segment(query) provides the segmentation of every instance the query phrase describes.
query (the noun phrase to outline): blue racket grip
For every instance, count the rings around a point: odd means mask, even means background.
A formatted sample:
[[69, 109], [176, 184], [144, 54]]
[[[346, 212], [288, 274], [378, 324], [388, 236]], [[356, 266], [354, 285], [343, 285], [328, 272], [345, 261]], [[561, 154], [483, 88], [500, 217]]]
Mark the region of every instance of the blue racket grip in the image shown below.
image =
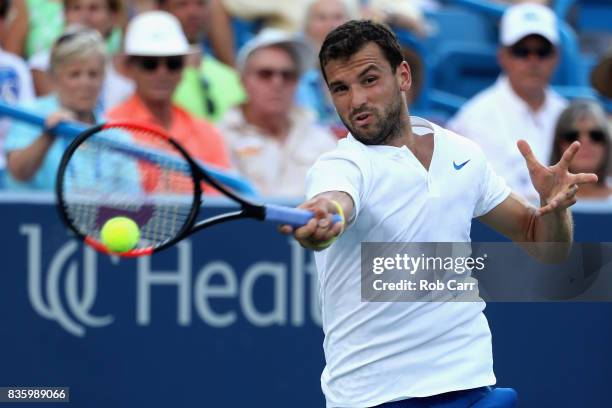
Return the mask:
[[[314, 216], [313, 212], [307, 210], [275, 205], [266, 205], [265, 208], [266, 209], [265, 220], [268, 221], [286, 224], [296, 227], [300, 227], [308, 223]], [[332, 218], [333, 223], [342, 222], [342, 218], [339, 214], [335, 214]]]

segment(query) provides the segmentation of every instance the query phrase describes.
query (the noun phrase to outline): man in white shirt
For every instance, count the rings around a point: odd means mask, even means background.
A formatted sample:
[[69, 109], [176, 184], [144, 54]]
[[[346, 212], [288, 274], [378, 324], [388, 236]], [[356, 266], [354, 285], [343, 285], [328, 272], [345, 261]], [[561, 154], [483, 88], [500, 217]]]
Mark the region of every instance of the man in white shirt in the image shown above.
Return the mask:
[[552, 150], [554, 127], [561, 112], [568, 102], [549, 87], [549, 82], [557, 64], [559, 37], [555, 14], [543, 5], [525, 3], [508, 8], [501, 21], [498, 57], [503, 73], [495, 84], [483, 91], [467, 102], [448, 124], [448, 128], [476, 142], [482, 149], [496, 172], [503, 177], [513, 190], [530, 199], [537, 199], [537, 194], [530, 182], [528, 171], [522, 164], [523, 159], [514, 146], [520, 138], [529, 142], [538, 161], [549, 165]]
[[[7, 52], [0, 48], [0, 101], [12, 105], [22, 104], [31, 100], [34, 98], [34, 90], [31, 76], [26, 64], [20, 57], [14, 54]], [[9, 120], [5, 118], [0, 118], [0, 184], [4, 178], [2, 174], [5, 170], [5, 156], [3, 148], [9, 125]], [[10, 1], [4, 1], [0, 3], [0, 39], [5, 37], [5, 24], [10, 8]]]
[[[533, 184], [540, 195], [542, 206], [536, 209], [509, 190], [503, 179], [495, 174], [480, 148], [473, 142], [419, 118], [409, 116], [404, 94], [411, 86], [410, 68], [403, 59], [397, 39], [386, 27], [367, 21], [350, 21], [328, 34], [319, 56], [323, 74], [328, 85], [337, 111], [350, 133], [334, 150], [321, 156], [307, 175], [307, 201], [299, 207], [315, 212], [315, 219], [295, 231], [289, 226], [281, 226], [281, 232], [290, 233], [306, 248], [314, 249], [319, 282], [326, 363], [321, 380], [328, 408], [398, 407], [513, 407], [516, 396], [512, 390], [493, 390], [489, 387], [495, 383], [489, 326], [483, 314], [484, 302], [366, 302], [361, 299], [360, 244], [364, 242], [469, 242], [471, 222], [474, 216], [514, 241], [533, 242], [528, 251], [539, 258], [553, 256], [541, 242], [559, 242], [562, 252], [569, 250], [572, 238], [571, 216], [567, 208], [574, 203], [578, 185], [597, 181], [594, 174], [569, 174], [568, 166], [580, 145], [574, 142], [557, 165], [546, 168], [537, 161], [527, 142], [521, 140], [517, 145], [526, 162]], [[332, 223], [332, 214], [341, 214], [347, 223]]]
[[243, 175], [253, 183], [263, 196], [304, 198], [306, 173], [319, 156], [335, 147], [337, 139], [328, 128], [318, 125], [314, 114], [294, 104], [297, 80], [308, 64], [309, 50], [305, 43], [279, 30], [265, 29], [242, 47], [237, 56], [237, 63], [248, 98], [246, 103], [228, 110], [218, 126], [229, 148], [233, 164]]

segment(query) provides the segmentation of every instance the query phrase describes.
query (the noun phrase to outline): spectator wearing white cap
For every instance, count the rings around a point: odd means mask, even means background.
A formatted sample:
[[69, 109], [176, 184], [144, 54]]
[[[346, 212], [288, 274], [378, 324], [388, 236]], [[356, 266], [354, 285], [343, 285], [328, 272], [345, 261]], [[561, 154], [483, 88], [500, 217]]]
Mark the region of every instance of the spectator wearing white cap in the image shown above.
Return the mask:
[[228, 144], [233, 163], [243, 175], [252, 181], [262, 194], [270, 196], [303, 197], [305, 192], [305, 177], [309, 168], [321, 154], [334, 148], [337, 142], [331, 131], [316, 124], [316, 115], [294, 104], [297, 80], [308, 64], [310, 48], [303, 42], [277, 29], [264, 29], [261, 33], [245, 44], [238, 54], [237, 63], [248, 99], [243, 105], [228, 110], [219, 126]]
[[537, 197], [523, 159], [516, 146], [518, 139], [528, 140], [537, 159], [544, 164], [550, 159], [555, 124], [560, 114], [567, 105], [567, 101], [551, 89], [549, 83], [558, 61], [559, 34], [555, 15], [550, 9], [542, 5], [525, 3], [508, 8], [502, 18], [500, 30], [500, 45], [498, 53], [498, 60], [502, 69], [502, 74], [495, 84], [478, 94], [466, 104], [448, 124], [449, 128], [477, 142], [485, 152], [497, 174], [505, 178], [509, 186], [515, 191], [528, 198]]
[[[181, 79], [186, 57], [191, 51], [188, 42], [176, 17], [164, 11], [149, 11], [136, 16], [128, 25], [125, 38], [125, 51], [127, 62], [126, 72], [135, 83], [135, 92], [130, 98], [110, 111], [107, 116], [113, 120], [136, 120], [162, 127], [194, 157], [203, 162], [222, 168], [230, 168], [229, 156], [222, 138], [216, 129], [210, 124], [193, 116], [173, 103], [172, 99], [174, 91]], [[211, 194], [214, 190], [209, 189], [204, 191]]]

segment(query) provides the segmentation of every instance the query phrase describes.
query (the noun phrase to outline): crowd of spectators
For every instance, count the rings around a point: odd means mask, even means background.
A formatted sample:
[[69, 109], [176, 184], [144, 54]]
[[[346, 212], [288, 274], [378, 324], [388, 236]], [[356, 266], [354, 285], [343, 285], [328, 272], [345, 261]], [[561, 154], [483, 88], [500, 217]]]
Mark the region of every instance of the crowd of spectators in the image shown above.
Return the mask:
[[[164, 128], [196, 158], [217, 168], [234, 171], [249, 180], [263, 196], [302, 197], [306, 172], [319, 156], [330, 149], [348, 132], [336, 113], [326, 83], [318, 67], [318, 49], [329, 31], [352, 18], [367, 18], [381, 21], [425, 43], [432, 30], [426, 13], [446, 7], [445, 0], [138, 0], [0, 0], [0, 100], [46, 116], [46, 129], [66, 119], [92, 124], [107, 120], [141, 120]], [[441, 124], [479, 144], [498, 173], [521, 195], [536, 198], [525, 166], [516, 146], [517, 139], [527, 139], [541, 163], [554, 163], [571, 142], [578, 139], [583, 147], [573, 164], [575, 171], [598, 173], [601, 182], [580, 194], [581, 198], [607, 198], [612, 191], [607, 182], [612, 164], [609, 159], [611, 116], [594, 100], [567, 100], [552, 89], [552, 78], [563, 51], [557, 16], [550, 8], [552, 1], [521, 1], [481, 0], [493, 4], [510, 4], [499, 23], [498, 62], [502, 74]], [[0, 122], [0, 185], [7, 190], [53, 190], [55, 172], [68, 141], [39, 128], [2, 118]], [[592, 84], [602, 97], [612, 98], [612, 42], [607, 53], [600, 55], [589, 76]], [[415, 100], [423, 83], [424, 62], [408, 43], [404, 52], [414, 74], [413, 90], [406, 95], [409, 101]], [[253, 27], [252, 37], [241, 43], [234, 29], [236, 21], [247, 22]]]

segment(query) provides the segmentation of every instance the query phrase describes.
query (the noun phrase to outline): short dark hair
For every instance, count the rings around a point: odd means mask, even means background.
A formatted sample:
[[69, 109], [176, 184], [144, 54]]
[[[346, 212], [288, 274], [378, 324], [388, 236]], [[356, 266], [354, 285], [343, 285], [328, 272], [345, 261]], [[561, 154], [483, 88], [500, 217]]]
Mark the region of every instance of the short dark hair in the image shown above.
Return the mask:
[[4, 19], [7, 17], [10, 7], [11, 3], [10, 0], [0, 0], [0, 19]]
[[359, 51], [369, 43], [375, 43], [381, 48], [386, 59], [391, 66], [393, 73], [404, 60], [399, 43], [395, 34], [388, 28], [385, 25], [368, 20], [351, 20], [339, 26], [330, 32], [325, 39], [321, 47], [319, 54], [319, 59], [321, 70], [326, 81], [327, 79], [324, 68], [331, 60], [344, 59], [348, 59]]

